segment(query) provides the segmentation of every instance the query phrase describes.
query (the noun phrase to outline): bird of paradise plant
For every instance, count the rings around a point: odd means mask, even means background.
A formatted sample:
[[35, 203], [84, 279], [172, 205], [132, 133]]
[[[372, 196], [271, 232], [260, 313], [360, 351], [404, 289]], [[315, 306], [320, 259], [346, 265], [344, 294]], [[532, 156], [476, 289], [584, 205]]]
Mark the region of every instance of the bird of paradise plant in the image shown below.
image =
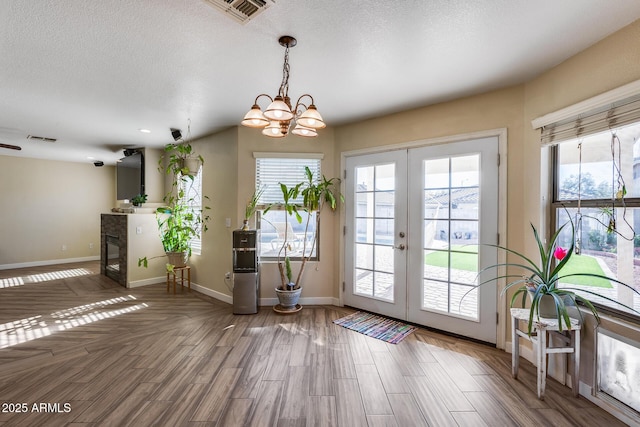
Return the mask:
[[[531, 225], [538, 249], [540, 258], [540, 265], [521, 253], [503, 246], [495, 245], [488, 245], [513, 255], [519, 258], [519, 262], [510, 262], [491, 265], [481, 270], [477, 275], [489, 270], [496, 270], [500, 267], [521, 269], [520, 274], [515, 274], [511, 269], [507, 274], [499, 275], [483, 281], [467, 292], [463, 297], [478, 287], [504, 278], [510, 281], [501, 292], [501, 296], [505, 295], [509, 289], [519, 286], [511, 297], [511, 307], [520, 296], [522, 307], [525, 307], [526, 297], [530, 296], [531, 301], [527, 332], [531, 335], [534, 318], [540, 319], [539, 308], [543, 297], [551, 298], [561, 332], [564, 325], [570, 325], [570, 319], [568, 307], [574, 306], [579, 302], [589, 309], [599, 324], [600, 320], [597, 308], [593, 304], [584, 294], [594, 295], [624, 307], [639, 314], [636, 310], [618, 301], [578, 285], [563, 284], [560, 288], [560, 280], [578, 276], [607, 280], [628, 288], [640, 296], [638, 290], [614, 278], [595, 273], [581, 272], [561, 275], [562, 270], [567, 264], [574, 253], [575, 231], [573, 222], [568, 221], [555, 232], [546, 247], [543, 243], [535, 226]], [[558, 240], [561, 233], [569, 224], [571, 228], [571, 245], [567, 248], [560, 247]], [[583, 320], [582, 312], [577, 310], [579, 317]], [[581, 294], [575, 293], [580, 290]]]

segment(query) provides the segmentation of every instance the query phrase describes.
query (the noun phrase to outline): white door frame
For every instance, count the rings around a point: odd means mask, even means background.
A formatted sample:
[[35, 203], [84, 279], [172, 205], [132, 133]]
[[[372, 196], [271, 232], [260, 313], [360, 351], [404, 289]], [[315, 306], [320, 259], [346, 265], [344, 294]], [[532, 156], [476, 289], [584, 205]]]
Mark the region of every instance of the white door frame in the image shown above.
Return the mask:
[[[404, 149], [415, 148], [432, 145], [444, 144], [488, 137], [498, 137], [498, 148], [500, 160], [498, 168], [498, 226], [499, 240], [498, 244], [503, 245], [507, 240], [507, 128], [502, 128], [494, 129], [450, 136], [413, 141], [402, 143], [342, 152], [340, 164], [341, 175], [344, 176], [347, 157]], [[496, 291], [498, 299], [497, 304], [498, 318], [496, 336], [496, 348], [505, 349], [508, 320], [507, 311], [507, 303], [505, 298], [500, 298], [501, 293], [505, 286], [505, 279], [498, 281]], [[344, 306], [345, 266], [344, 258], [346, 249], [345, 234], [340, 232], [339, 257], [339, 305]], [[344, 230], [346, 223], [345, 210], [342, 208], [340, 216], [340, 229]], [[498, 251], [498, 264], [506, 263], [506, 254], [502, 251]], [[341, 185], [341, 193], [345, 193], [345, 183], [343, 178]]]

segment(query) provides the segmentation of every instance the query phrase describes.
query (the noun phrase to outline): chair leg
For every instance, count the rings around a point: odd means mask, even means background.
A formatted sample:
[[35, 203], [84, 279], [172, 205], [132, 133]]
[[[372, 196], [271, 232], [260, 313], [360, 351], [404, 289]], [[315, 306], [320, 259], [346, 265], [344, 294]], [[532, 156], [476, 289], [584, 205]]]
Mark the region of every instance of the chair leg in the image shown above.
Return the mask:
[[519, 335], [517, 334], [518, 322], [516, 318], [512, 316], [512, 377], [517, 379], [519, 367]]
[[539, 347], [537, 353], [538, 357], [537, 378], [537, 385], [538, 397], [540, 400], [544, 400], [544, 395], [546, 384], [546, 379], [547, 371], [546, 373], [547, 363], [547, 354], [546, 350], [547, 346], [547, 333], [545, 329], [539, 327], [538, 334], [538, 345]]
[[573, 392], [574, 396], [579, 397], [579, 387], [580, 365], [580, 329], [576, 329], [571, 332], [573, 351], [573, 356], [574, 368], [572, 384], [573, 388]]

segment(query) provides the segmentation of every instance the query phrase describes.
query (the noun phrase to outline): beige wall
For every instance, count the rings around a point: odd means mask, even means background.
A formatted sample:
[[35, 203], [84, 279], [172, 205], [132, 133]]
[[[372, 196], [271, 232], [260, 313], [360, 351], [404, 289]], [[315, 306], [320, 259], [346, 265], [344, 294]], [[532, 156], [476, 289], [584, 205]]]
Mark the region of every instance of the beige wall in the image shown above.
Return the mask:
[[[237, 227], [237, 209], [236, 202], [238, 185], [237, 180], [238, 153], [237, 144], [237, 129], [233, 128], [215, 135], [192, 141], [194, 151], [205, 159], [203, 166], [203, 195], [210, 197], [204, 204], [211, 207], [209, 214], [211, 219], [208, 225], [208, 230], [202, 236], [203, 256], [193, 255], [190, 262], [193, 267], [192, 280], [197, 284], [218, 292], [231, 295], [224, 282], [224, 274], [231, 271], [231, 262], [232, 230]], [[231, 227], [226, 227], [225, 221], [227, 217], [231, 219]]]
[[[100, 256], [100, 214], [110, 210], [115, 199], [115, 168], [111, 166], [97, 167], [90, 163], [78, 163], [0, 156], [0, 267], [16, 266], [60, 260], [79, 259]], [[63, 244], [67, 250], [62, 250]]]

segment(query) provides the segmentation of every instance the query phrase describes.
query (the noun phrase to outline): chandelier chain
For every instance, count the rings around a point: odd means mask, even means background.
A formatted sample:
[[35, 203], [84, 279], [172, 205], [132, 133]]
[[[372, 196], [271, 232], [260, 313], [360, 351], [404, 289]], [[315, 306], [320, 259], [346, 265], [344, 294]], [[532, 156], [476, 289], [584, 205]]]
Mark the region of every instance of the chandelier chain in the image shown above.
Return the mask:
[[279, 95], [286, 99], [288, 98], [289, 76], [290, 72], [289, 59], [289, 46], [287, 45], [285, 49], [284, 61], [283, 68], [283, 79], [279, 91]]

